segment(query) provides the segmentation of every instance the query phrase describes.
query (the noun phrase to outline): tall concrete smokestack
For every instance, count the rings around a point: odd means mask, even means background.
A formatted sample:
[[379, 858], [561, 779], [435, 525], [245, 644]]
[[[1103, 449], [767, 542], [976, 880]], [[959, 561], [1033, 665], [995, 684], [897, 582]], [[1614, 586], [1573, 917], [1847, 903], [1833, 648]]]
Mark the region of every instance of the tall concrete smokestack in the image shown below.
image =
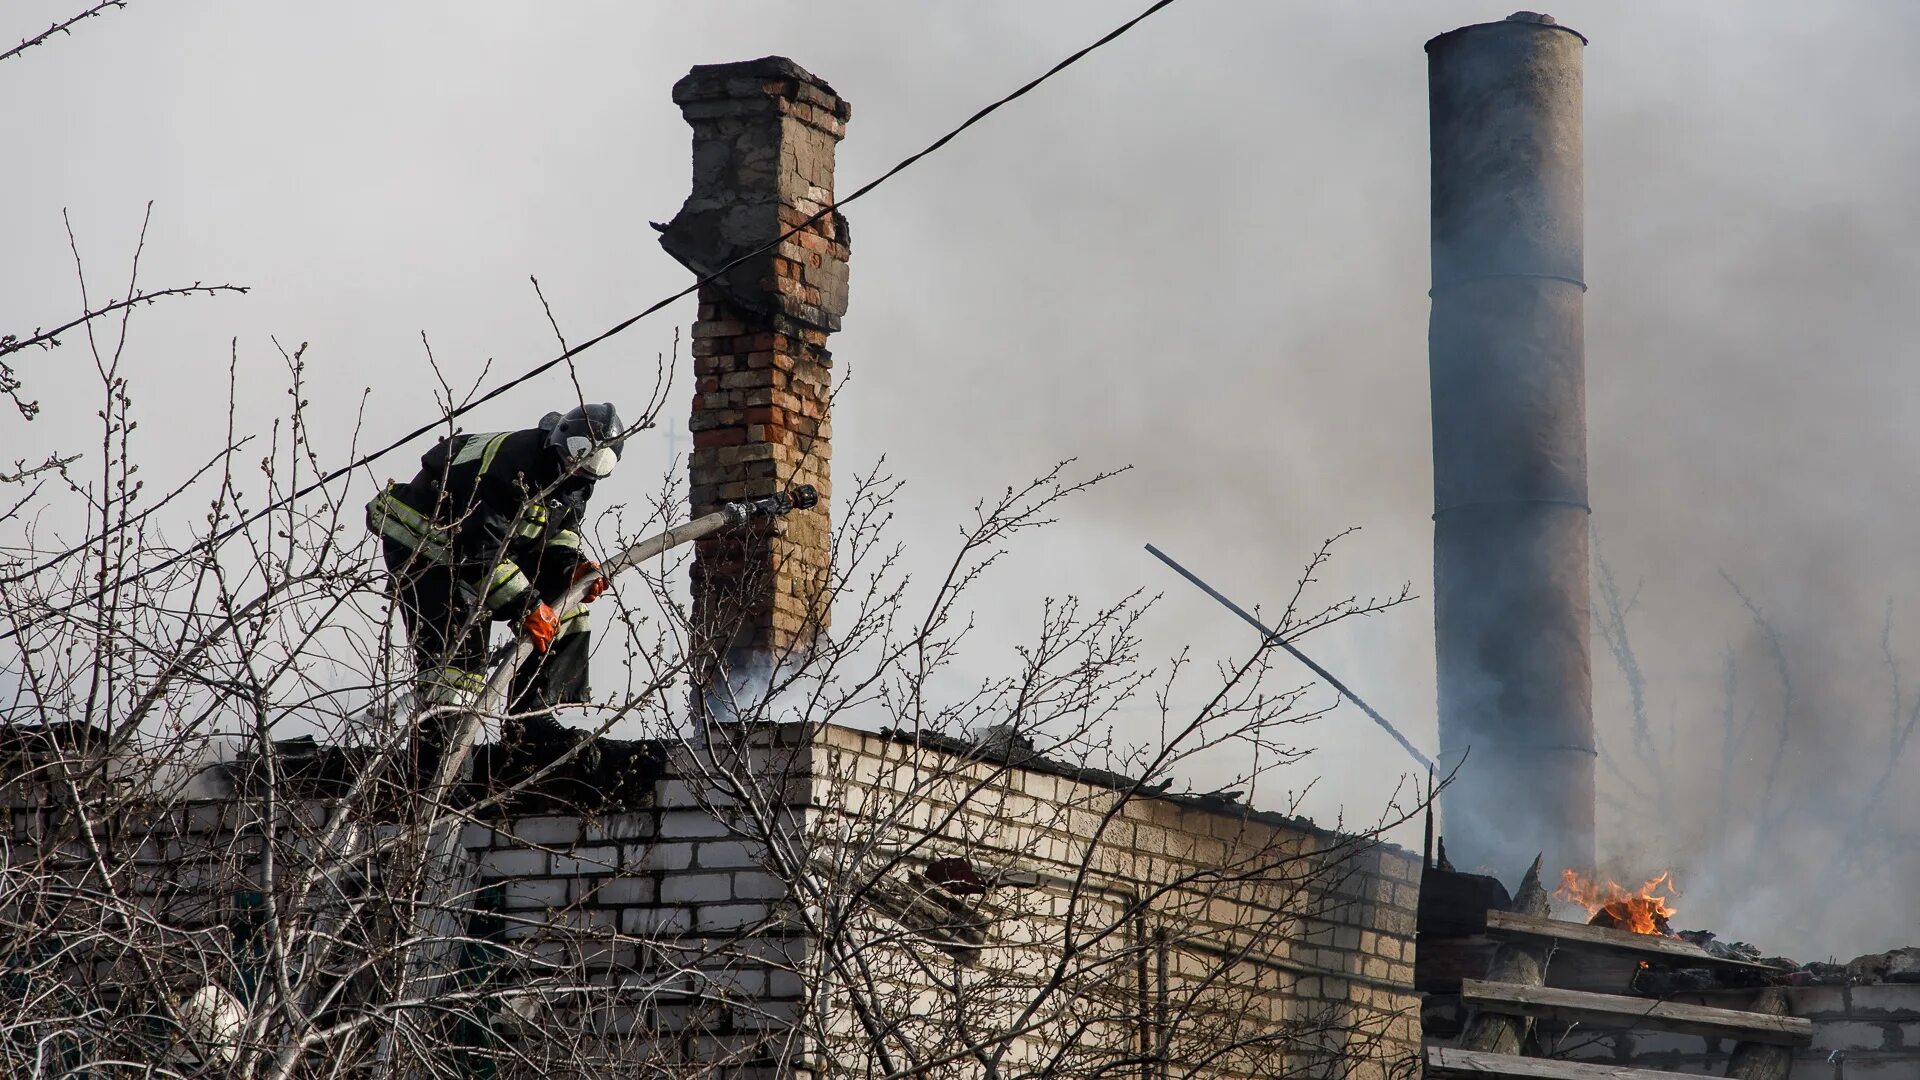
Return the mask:
[[1460, 28], [1428, 41], [1431, 127], [1432, 303], [1429, 339], [1435, 482], [1435, 594], [1439, 722], [1443, 768], [1466, 763], [1441, 804], [1449, 852], [1457, 866], [1515, 874], [1543, 851], [1549, 867], [1592, 864], [1595, 754], [1591, 700], [1589, 565], [1583, 334], [1582, 35], [1526, 11], [1499, 22]]

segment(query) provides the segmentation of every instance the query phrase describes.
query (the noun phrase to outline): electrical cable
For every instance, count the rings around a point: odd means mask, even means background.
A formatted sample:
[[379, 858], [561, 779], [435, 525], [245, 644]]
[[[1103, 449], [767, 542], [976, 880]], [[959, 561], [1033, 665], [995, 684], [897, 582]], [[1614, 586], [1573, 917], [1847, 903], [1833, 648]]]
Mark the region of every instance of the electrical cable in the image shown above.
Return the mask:
[[[965, 121], [848, 195], [827, 206], [765, 244], [739, 256], [693, 284], [659, 300], [588, 339], [399, 438], [336, 469], [158, 563], [119, 578], [52, 611], [58, 614], [91, 602], [128, 583], [175, 566], [203, 549], [216, 548], [253, 524], [398, 449], [590, 349], [725, 275], [733, 268], [772, 249], [858, 199], [946, 145], [968, 129], [1128, 31], [1176, 0], [1157, 0], [1143, 11], [1050, 67], [1045, 72], [972, 114]], [[27, 569], [0, 578], [0, 584], [12, 584], [42, 572], [105, 541], [103, 533]], [[121, 530], [142, 522], [158, 505], [123, 524]], [[17, 636], [16, 629], [0, 633], [0, 641]]]

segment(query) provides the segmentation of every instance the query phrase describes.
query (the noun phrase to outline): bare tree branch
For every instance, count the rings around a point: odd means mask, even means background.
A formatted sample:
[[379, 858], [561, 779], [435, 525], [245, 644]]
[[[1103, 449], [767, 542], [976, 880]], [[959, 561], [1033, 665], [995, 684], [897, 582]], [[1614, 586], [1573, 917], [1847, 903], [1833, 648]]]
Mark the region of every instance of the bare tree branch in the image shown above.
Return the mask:
[[19, 44], [0, 53], [0, 61], [11, 59], [59, 34], [71, 34], [73, 26], [87, 19], [102, 15], [110, 9], [123, 9], [130, 0], [102, 0], [61, 22], [53, 24], [44, 32], [22, 40]]

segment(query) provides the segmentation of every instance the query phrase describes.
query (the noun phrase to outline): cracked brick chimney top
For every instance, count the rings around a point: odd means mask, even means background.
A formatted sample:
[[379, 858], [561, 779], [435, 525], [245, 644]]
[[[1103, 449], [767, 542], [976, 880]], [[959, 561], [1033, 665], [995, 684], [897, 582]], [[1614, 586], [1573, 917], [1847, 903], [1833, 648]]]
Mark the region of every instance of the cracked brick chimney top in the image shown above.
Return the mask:
[[[691, 414], [690, 496], [695, 517], [713, 511], [723, 502], [766, 495], [804, 483], [817, 487], [821, 502], [768, 525], [699, 542], [693, 573], [694, 618], [704, 649], [734, 672], [770, 671], [807, 649], [826, 622], [825, 589], [829, 566], [831, 356], [825, 343], [847, 307], [849, 239], [845, 220], [831, 207], [835, 150], [851, 108], [825, 83], [786, 58], [770, 57], [741, 63], [697, 66], [674, 86], [674, 98], [693, 130], [693, 193], [659, 238], [666, 251], [701, 278], [726, 271], [700, 288], [691, 345], [697, 382]], [[786, 240], [775, 240], [817, 215], [821, 217]]]

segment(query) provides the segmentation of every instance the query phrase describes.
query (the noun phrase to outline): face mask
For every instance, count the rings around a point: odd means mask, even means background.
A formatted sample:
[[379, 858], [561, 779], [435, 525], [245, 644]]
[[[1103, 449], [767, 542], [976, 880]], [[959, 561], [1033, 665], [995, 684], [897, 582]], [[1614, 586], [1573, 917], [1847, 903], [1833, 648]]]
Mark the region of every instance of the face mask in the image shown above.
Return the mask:
[[610, 475], [618, 459], [614, 451], [609, 448], [600, 448], [580, 460], [580, 471], [586, 475], [599, 479]]

